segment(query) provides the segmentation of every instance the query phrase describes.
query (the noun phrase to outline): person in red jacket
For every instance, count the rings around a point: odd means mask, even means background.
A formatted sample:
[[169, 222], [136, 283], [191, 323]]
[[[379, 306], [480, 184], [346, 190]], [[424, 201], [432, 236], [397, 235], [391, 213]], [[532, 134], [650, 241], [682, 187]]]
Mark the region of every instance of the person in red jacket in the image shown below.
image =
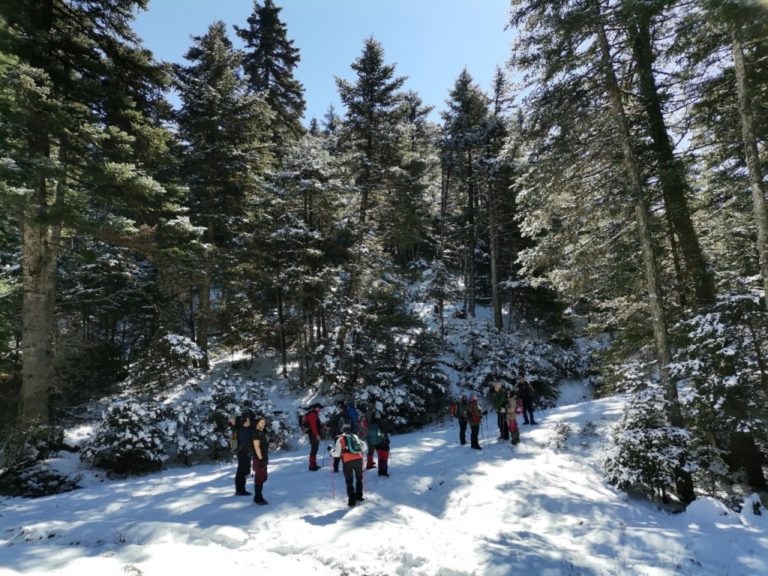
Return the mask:
[[468, 421], [470, 428], [470, 440], [471, 448], [474, 449], [480, 450], [482, 449], [479, 443], [479, 428], [483, 417], [483, 413], [478, 406], [478, 401], [476, 396], [473, 396], [470, 401], [468, 413]]
[[310, 471], [315, 471], [320, 469], [317, 463], [317, 455], [321, 434], [321, 423], [319, 413], [322, 407], [320, 403], [316, 403], [311, 406], [309, 411], [304, 418], [304, 423], [306, 427], [310, 443], [309, 468]]

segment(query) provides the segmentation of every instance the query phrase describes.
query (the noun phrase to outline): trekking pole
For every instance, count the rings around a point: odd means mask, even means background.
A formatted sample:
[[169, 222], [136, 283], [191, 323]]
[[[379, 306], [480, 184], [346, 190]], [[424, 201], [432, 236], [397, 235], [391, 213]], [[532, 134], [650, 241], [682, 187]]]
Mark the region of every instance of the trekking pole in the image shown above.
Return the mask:
[[335, 500], [335, 480], [332, 466], [329, 466], [329, 471], [332, 489], [332, 499]]

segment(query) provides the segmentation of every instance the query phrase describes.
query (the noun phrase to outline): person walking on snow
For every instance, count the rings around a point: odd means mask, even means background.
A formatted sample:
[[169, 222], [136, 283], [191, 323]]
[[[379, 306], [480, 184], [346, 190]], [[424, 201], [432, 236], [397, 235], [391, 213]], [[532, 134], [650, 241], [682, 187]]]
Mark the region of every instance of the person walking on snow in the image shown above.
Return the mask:
[[348, 506], [352, 508], [355, 504], [364, 500], [363, 493], [363, 453], [367, 447], [364, 441], [360, 440], [355, 434], [351, 432], [351, 428], [349, 424], [343, 424], [342, 433], [336, 441], [332, 451], [332, 456], [341, 458], [345, 480], [348, 498]]
[[497, 414], [497, 423], [499, 430], [499, 439], [504, 440], [509, 440], [509, 432], [507, 422], [506, 408], [507, 406], [507, 393], [499, 380], [493, 383], [490, 400], [493, 407]]
[[252, 445], [252, 417], [249, 412], [245, 412], [236, 420], [237, 454], [238, 464], [235, 479], [235, 494], [240, 496], [251, 495], [246, 489], [246, 478], [250, 473]]
[[[329, 424], [331, 438], [336, 439], [340, 435], [343, 424], [346, 411], [343, 401], [339, 401], [336, 405], [336, 412], [331, 417]], [[340, 458], [334, 456], [332, 464], [332, 471], [337, 474], [339, 470]]]
[[263, 497], [263, 486], [269, 476], [267, 471], [268, 461], [269, 438], [265, 430], [266, 426], [266, 420], [262, 415], [255, 419], [253, 438], [253, 448], [254, 456], [253, 460], [254, 480], [254, 503], [261, 505], [269, 504]]
[[468, 416], [468, 421], [470, 428], [470, 440], [471, 448], [474, 449], [480, 450], [482, 449], [479, 444], [479, 429], [483, 416], [483, 414], [478, 405], [477, 397], [473, 396], [470, 401]]
[[321, 434], [321, 423], [319, 413], [322, 407], [320, 403], [316, 403], [311, 406], [309, 411], [304, 418], [304, 422], [307, 428], [307, 432], [310, 442], [309, 469], [311, 472], [321, 469], [317, 464], [317, 455]]
[[381, 441], [380, 432], [380, 415], [378, 411], [374, 410], [369, 414], [364, 417], [367, 422], [367, 429], [365, 437], [368, 447], [366, 469], [371, 469], [376, 467], [374, 460], [374, 452]]

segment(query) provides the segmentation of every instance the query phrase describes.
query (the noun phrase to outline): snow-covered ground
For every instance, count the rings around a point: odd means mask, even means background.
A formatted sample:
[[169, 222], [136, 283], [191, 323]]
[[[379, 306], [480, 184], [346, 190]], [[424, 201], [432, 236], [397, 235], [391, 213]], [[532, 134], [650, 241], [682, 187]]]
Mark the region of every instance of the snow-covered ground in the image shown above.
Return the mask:
[[[569, 383], [562, 396], [563, 405], [537, 415], [539, 427], [522, 426], [522, 442], [516, 448], [497, 442], [492, 420], [481, 426], [481, 452], [459, 445], [457, 426], [449, 421], [416, 432], [393, 436], [389, 479], [366, 473], [366, 501], [351, 509], [346, 506], [343, 476], [330, 474], [327, 455], [321, 472], [307, 472], [306, 449], [273, 453], [264, 494], [271, 504], [257, 507], [250, 498], [233, 496], [234, 464], [199, 465], [123, 480], [108, 480], [88, 472], [79, 491], [37, 499], [7, 499], [0, 501], [0, 575], [52, 574], [78, 576], [267, 573], [271, 574], [368, 575], [710, 575], [731, 576], [768, 574], [768, 515], [756, 516], [749, 505], [738, 515], [710, 498], [695, 502], [682, 514], [672, 515], [647, 503], [630, 499], [605, 483], [597, 466], [608, 426], [621, 414], [622, 398], [585, 401], [578, 383]], [[564, 437], [565, 424], [573, 434]]]

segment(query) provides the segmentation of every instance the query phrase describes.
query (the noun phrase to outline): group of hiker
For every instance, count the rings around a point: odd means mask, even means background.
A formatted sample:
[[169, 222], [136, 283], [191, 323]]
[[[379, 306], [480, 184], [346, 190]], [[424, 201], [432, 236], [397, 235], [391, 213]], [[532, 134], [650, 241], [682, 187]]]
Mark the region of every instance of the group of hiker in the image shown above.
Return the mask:
[[[320, 443], [323, 438], [335, 439], [328, 448], [332, 461], [331, 473], [338, 473], [340, 464], [344, 475], [349, 507], [364, 500], [363, 487], [364, 463], [366, 470], [377, 468], [379, 476], [389, 477], [388, 467], [390, 444], [388, 423], [379, 410], [361, 405], [359, 411], [353, 402], [338, 401], [330, 418], [324, 423], [320, 416], [322, 404], [313, 403], [300, 418], [301, 427], [308, 437], [310, 448], [308, 471], [316, 471], [322, 469], [317, 460]], [[265, 417], [246, 412], [230, 422], [235, 433], [238, 465], [235, 477], [235, 495], [252, 495], [246, 488], [246, 479], [252, 466], [254, 474], [254, 503], [263, 505], [268, 503], [263, 496], [263, 486], [267, 479], [269, 442]], [[521, 371], [515, 388], [506, 388], [501, 381], [493, 381], [488, 399], [492, 408], [496, 412], [499, 440], [510, 441], [514, 446], [521, 438], [516, 415], [521, 414], [525, 424], [535, 425], [532, 388]], [[451, 405], [451, 413], [458, 419], [460, 445], [466, 445], [466, 428], [470, 427], [470, 447], [481, 451], [479, 440], [480, 423], [488, 411], [480, 408], [477, 396], [473, 394], [470, 399], [465, 395]]]
[[[533, 390], [522, 371], [518, 376], [517, 387], [507, 389], [502, 382], [497, 380], [492, 384], [489, 397], [489, 402], [496, 414], [499, 433], [498, 440], [509, 441], [513, 446], [520, 441], [520, 433], [517, 418], [518, 413], [523, 416], [525, 425], [536, 425], [533, 412]], [[461, 445], [466, 445], [466, 428], [470, 427], [470, 445], [472, 449], [482, 450], [479, 441], [479, 432], [482, 419], [489, 411], [480, 409], [477, 396], [473, 394], [470, 399], [464, 394], [459, 401], [452, 403], [451, 408], [452, 415], [458, 419], [459, 427], [459, 441]]]
[[[300, 420], [301, 427], [308, 437], [310, 446], [308, 471], [320, 470], [317, 460], [320, 442], [324, 438], [331, 438], [336, 441], [327, 448], [333, 460], [331, 472], [337, 474], [341, 463], [350, 507], [364, 500], [363, 489], [363, 465], [365, 459], [365, 469], [378, 468], [378, 476], [389, 477], [388, 465], [390, 441], [388, 423], [379, 411], [374, 408], [369, 411], [362, 405], [359, 411], [353, 403], [339, 401], [333, 414], [325, 424], [320, 417], [322, 405], [318, 403], [312, 404]], [[263, 486], [267, 479], [268, 451], [269, 439], [265, 430], [266, 422], [264, 416], [255, 416], [248, 411], [229, 421], [235, 436], [234, 448], [237, 454], [238, 465], [235, 477], [235, 495], [252, 495], [246, 488], [246, 479], [252, 466], [254, 474], [254, 503], [263, 505], [268, 503], [263, 496]], [[378, 465], [374, 460], [375, 453]]]

